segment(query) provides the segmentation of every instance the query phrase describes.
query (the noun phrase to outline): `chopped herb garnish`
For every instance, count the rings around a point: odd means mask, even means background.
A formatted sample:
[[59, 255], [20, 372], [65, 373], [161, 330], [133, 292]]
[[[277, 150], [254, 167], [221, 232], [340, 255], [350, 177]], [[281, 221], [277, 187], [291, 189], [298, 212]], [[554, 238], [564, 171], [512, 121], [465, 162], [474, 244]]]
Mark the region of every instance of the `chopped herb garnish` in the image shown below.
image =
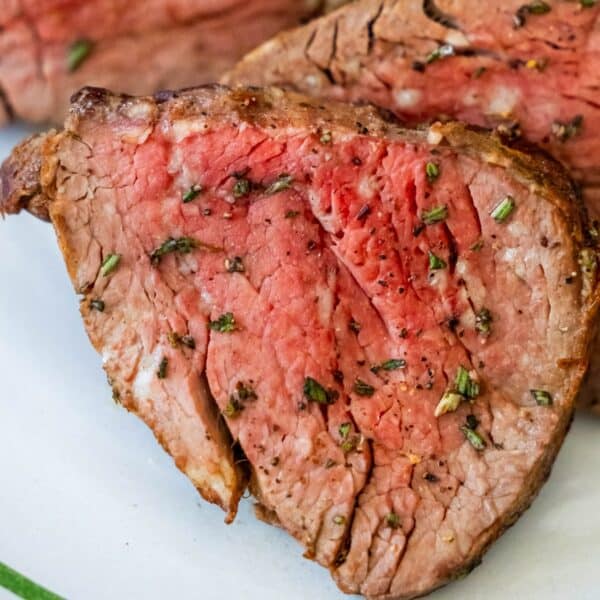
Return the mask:
[[332, 133], [329, 131], [323, 131], [321, 135], [320, 140], [321, 144], [330, 144], [332, 141]]
[[508, 195], [491, 211], [490, 215], [498, 224], [505, 222], [507, 218], [511, 215], [515, 207], [515, 203], [514, 198]]
[[475, 316], [475, 327], [478, 332], [484, 335], [489, 335], [491, 330], [491, 323], [493, 322], [493, 318], [490, 311], [486, 308], [482, 308]]
[[550, 393], [544, 390], [535, 389], [531, 389], [530, 392], [536, 402], [538, 406], [549, 406], [553, 404], [553, 400]]
[[483, 66], [480, 66], [473, 72], [472, 77], [474, 79], [478, 79], [486, 72], [487, 68]]
[[381, 370], [387, 371], [391, 371], [406, 368], [407, 364], [406, 360], [402, 359], [390, 359], [378, 365], [374, 365], [370, 370], [374, 373], [377, 373]]
[[356, 379], [353, 386], [353, 390], [357, 395], [369, 397], [373, 395], [375, 391], [374, 387], [365, 382], [360, 379]]
[[423, 212], [421, 216], [422, 221], [427, 225], [431, 225], [442, 222], [447, 219], [448, 215], [448, 208], [446, 205], [442, 205], [433, 208], [428, 211]]
[[232, 192], [233, 196], [237, 199], [248, 196], [250, 192], [251, 188], [251, 184], [249, 180], [245, 178], [241, 177], [237, 179], [237, 180], [233, 187]]
[[552, 134], [561, 142], [565, 142], [574, 137], [580, 133], [583, 125], [583, 115], [576, 115], [571, 121], [567, 122], [555, 121], [552, 125]]
[[288, 210], [285, 214], [285, 218], [288, 219], [294, 218], [298, 216], [300, 214], [299, 211], [293, 210]]
[[447, 413], [456, 411], [461, 402], [465, 399], [461, 394], [453, 391], [446, 391], [442, 396], [434, 412], [434, 416], [437, 418]]
[[392, 512], [388, 513], [385, 518], [387, 524], [390, 528], [395, 529], [399, 528], [400, 524], [400, 517], [396, 513], [392, 511]]
[[337, 462], [334, 460], [330, 458], [328, 458], [325, 464], [325, 468], [328, 469], [329, 469], [337, 465]]
[[597, 0], [580, 0], [580, 5], [584, 8], [589, 8], [595, 6], [597, 2]]
[[483, 240], [479, 240], [473, 244], [470, 248], [471, 251], [477, 252], [481, 251], [484, 246], [484, 244]]
[[96, 310], [99, 312], [103, 312], [105, 309], [105, 302], [100, 299], [92, 299], [89, 304], [90, 308], [91, 309]]
[[240, 414], [244, 407], [234, 396], [231, 396], [229, 402], [225, 407], [222, 412], [226, 417], [230, 418], [234, 418]]
[[191, 349], [195, 349], [196, 345], [193, 337], [189, 335], [181, 335], [173, 331], [170, 331], [167, 336], [170, 344], [173, 348], [177, 348], [181, 346], [184, 346]]
[[245, 269], [242, 258], [238, 256], [235, 256], [231, 258], [226, 258], [224, 262], [227, 272], [232, 273], [236, 272], [243, 273]]
[[352, 436], [344, 440], [340, 447], [345, 454], [347, 454], [351, 452], [357, 448], [359, 441], [359, 436]]
[[182, 199], [183, 203], [188, 203], [194, 200], [202, 191], [202, 186], [198, 184], [194, 184], [184, 193], [182, 195]]
[[334, 402], [338, 395], [337, 391], [332, 389], [327, 390], [317, 381], [311, 377], [306, 377], [304, 381], [303, 390], [304, 396], [309, 400], [324, 405], [331, 404]]
[[465, 437], [473, 447], [478, 451], [482, 451], [486, 448], [486, 443], [484, 440], [477, 432], [465, 425], [460, 427], [460, 429], [463, 433]]
[[361, 325], [356, 320], [352, 318], [349, 322], [349, 329], [356, 334], [358, 334], [361, 330]]
[[113, 253], [107, 256], [102, 263], [101, 268], [101, 274], [106, 277], [112, 273], [116, 270], [121, 260], [121, 255]]
[[454, 48], [451, 44], [446, 44], [440, 46], [434, 50], [427, 56], [425, 60], [426, 64], [430, 64], [438, 60], [449, 57], [454, 55]]
[[551, 6], [542, 0], [535, 0], [526, 6], [530, 14], [538, 15], [545, 14], [551, 11]]
[[249, 400], [257, 400], [257, 395], [254, 389], [250, 384], [244, 383], [240, 381], [236, 385], [236, 390], [238, 398], [242, 401]]
[[351, 424], [347, 422], [341, 424], [338, 429], [340, 436], [343, 440], [347, 439], [351, 429]]
[[434, 254], [433, 252], [429, 251], [428, 255], [429, 259], [429, 266], [430, 270], [439, 270], [447, 268], [447, 263], [441, 258]]
[[432, 183], [436, 181], [440, 174], [440, 170], [437, 164], [432, 162], [428, 162], [425, 168], [426, 176], [429, 183]]
[[234, 316], [232, 312], [228, 312], [221, 315], [217, 320], [209, 322], [209, 328], [214, 331], [217, 331], [221, 333], [229, 333], [235, 331], [237, 327], [236, 321]]
[[267, 195], [272, 195], [280, 192], [290, 188], [293, 181], [293, 176], [286, 174], [281, 174], [277, 180], [270, 185], [264, 190]]
[[201, 244], [198, 241], [189, 237], [182, 237], [177, 239], [173, 238], [168, 239], [160, 246], [151, 252], [150, 257], [152, 264], [156, 265], [161, 261], [162, 257], [170, 253], [175, 253], [186, 254], [191, 252]]
[[159, 379], [165, 379], [167, 375], [168, 365], [168, 359], [165, 357], [163, 357], [160, 363], [157, 371], [156, 374]]
[[479, 395], [480, 389], [478, 382], [472, 379], [467, 369], [461, 365], [458, 369], [455, 379], [455, 387], [457, 392], [466, 398], [473, 399]]
[[340, 515], [336, 515], [333, 519], [334, 524], [339, 525], [343, 525], [346, 523], [346, 519], [344, 516]]
[[85, 39], [81, 39], [76, 41], [69, 47], [67, 55], [67, 68], [69, 72], [73, 72], [78, 69], [89, 56], [93, 48], [93, 43], [89, 40]]

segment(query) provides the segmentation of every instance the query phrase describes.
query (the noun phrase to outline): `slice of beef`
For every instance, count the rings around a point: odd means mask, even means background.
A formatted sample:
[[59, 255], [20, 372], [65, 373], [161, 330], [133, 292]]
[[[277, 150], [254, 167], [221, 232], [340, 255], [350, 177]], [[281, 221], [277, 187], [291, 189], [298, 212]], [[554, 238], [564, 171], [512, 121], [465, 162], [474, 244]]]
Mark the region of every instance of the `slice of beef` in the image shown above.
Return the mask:
[[13, 116], [33, 121], [62, 121], [66, 115], [70, 95], [84, 85], [100, 85], [135, 94], [152, 93], [159, 89], [182, 87], [215, 81], [243, 55], [259, 43], [283, 29], [295, 25], [329, 7], [327, 3], [311, 0], [197, 0], [193, 1], [141, 0], [11, 0], [0, 14], [0, 124]]
[[136, 99], [87, 88], [77, 95], [63, 131], [32, 139], [4, 166], [1, 207], [15, 213], [31, 198], [48, 208], [75, 290], [83, 295], [81, 307], [86, 327], [121, 402], [144, 419], [204, 495], [233, 511], [243, 483], [216, 408], [248, 461], [261, 516], [284, 527], [302, 543], [308, 555], [330, 569], [342, 589], [375, 598], [405, 598], [424, 593], [471, 569], [489, 544], [528, 506], [547, 476], [570, 420], [575, 396], [588, 361], [588, 346], [597, 300], [595, 272], [586, 269], [596, 256], [585, 244], [583, 216], [568, 179], [556, 163], [503, 146], [497, 139], [453, 123], [406, 131], [371, 108], [321, 102], [279, 90], [208, 88]]
[[[318, 97], [372, 102], [391, 110], [408, 124], [449, 118], [496, 129], [508, 140], [522, 136], [542, 146], [567, 166], [582, 187], [596, 237], [600, 228], [600, 107], [600, 3], [556, 0], [528, 3], [523, 0], [505, 0], [491, 3], [474, 0], [360, 0], [331, 15], [279, 36], [248, 55], [225, 79], [228, 84], [285, 85]], [[600, 406], [600, 339], [582, 400]]]

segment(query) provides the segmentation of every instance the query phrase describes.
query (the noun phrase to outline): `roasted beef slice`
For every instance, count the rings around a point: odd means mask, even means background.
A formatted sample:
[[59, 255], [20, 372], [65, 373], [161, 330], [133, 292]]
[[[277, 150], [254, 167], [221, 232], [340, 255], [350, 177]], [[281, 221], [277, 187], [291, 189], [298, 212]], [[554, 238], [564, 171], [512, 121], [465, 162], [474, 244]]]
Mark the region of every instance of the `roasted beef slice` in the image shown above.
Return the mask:
[[1, 207], [8, 213], [26, 206], [49, 211], [75, 290], [83, 296], [80, 312], [121, 404], [144, 419], [203, 495], [233, 514], [246, 480], [231, 450], [234, 442], [245, 456], [262, 515], [277, 522], [301, 542], [309, 556], [331, 570], [341, 589], [375, 598], [403, 598], [425, 593], [472, 568], [488, 545], [528, 506], [548, 474], [571, 418], [575, 396], [588, 361], [588, 346], [597, 299], [593, 250], [586, 246], [583, 215], [571, 185], [557, 164], [502, 145], [498, 139], [451, 122], [416, 131], [404, 129], [372, 108], [322, 102], [276, 89], [229, 89], [212, 87], [136, 99], [87, 88], [76, 96], [64, 129], [30, 139], [3, 165]]
[[[486, 2], [478, 0], [360, 0], [333, 14], [271, 40], [250, 54], [224, 79], [228, 83], [289, 86], [318, 97], [373, 102], [392, 111], [407, 123], [453, 119], [495, 129], [509, 142], [522, 137], [543, 147], [570, 169], [581, 188], [592, 220], [592, 233], [597, 237], [600, 230], [600, 51], [600, 2], [552, 0], [528, 3], [521, 0]], [[598, 339], [581, 402], [600, 408], [600, 343]]]
[[247, 51], [274, 34], [342, 2], [324, 2], [316, 0], [6, 0], [0, 13], [0, 123], [14, 117], [35, 121], [63, 121], [67, 111], [70, 95], [84, 85], [101, 85], [129, 93], [143, 94], [170, 87], [175, 88], [215, 81]]

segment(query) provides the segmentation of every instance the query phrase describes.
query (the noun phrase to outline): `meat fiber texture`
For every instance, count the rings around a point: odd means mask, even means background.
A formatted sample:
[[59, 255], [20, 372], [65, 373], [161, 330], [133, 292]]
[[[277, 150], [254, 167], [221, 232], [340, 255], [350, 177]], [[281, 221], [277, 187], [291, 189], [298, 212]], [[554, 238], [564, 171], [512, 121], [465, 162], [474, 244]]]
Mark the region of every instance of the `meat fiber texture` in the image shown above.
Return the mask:
[[[329, 16], [278, 37], [251, 53], [224, 79], [227, 84], [286, 85], [318, 97], [371, 102], [390, 109], [408, 124], [448, 118], [499, 130], [508, 140], [522, 136], [544, 148], [569, 168], [573, 176], [581, 186], [596, 237], [600, 229], [600, 103], [600, 3], [554, 1], [526, 3], [522, 0], [504, 0], [490, 3], [477, 0], [360, 0]], [[600, 339], [581, 400], [600, 410]]]
[[329, 7], [329, 3], [315, 0], [5, 0], [0, 15], [0, 124], [13, 117], [38, 122], [63, 122], [71, 95], [84, 85], [100, 85], [133, 94], [152, 93], [159, 89], [184, 87], [215, 81], [245, 53], [280, 30], [293, 26]]
[[[222, 506], [231, 520], [248, 480], [264, 517], [281, 525], [303, 545], [306, 555], [328, 568], [342, 590], [380, 599], [412, 598], [469, 572], [492, 541], [528, 506], [546, 477], [565, 434], [586, 365], [597, 299], [593, 249], [586, 245], [584, 217], [568, 179], [557, 164], [502, 145], [498, 139], [450, 122], [419, 131], [404, 130], [372, 109], [322, 102], [276, 89], [229, 89], [213, 87], [136, 99], [87, 88], [77, 95], [63, 131], [37, 136], [21, 145], [2, 167], [1, 206], [4, 212], [49, 211], [76, 292], [82, 295], [81, 311], [90, 340], [101, 354], [117, 400], [145, 421], [205, 498]], [[498, 215], [507, 200], [513, 209]]]

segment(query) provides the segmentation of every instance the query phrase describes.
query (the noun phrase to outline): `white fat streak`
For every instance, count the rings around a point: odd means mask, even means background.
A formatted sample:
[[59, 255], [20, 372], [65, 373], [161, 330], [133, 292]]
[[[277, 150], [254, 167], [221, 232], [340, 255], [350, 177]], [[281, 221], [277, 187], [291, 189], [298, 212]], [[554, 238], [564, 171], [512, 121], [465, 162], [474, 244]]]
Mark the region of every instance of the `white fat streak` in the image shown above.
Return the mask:
[[325, 327], [329, 327], [331, 323], [331, 317], [333, 310], [334, 299], [332, 290], [328, 287], [323, 285], [318, 287], [316, 291], [318, 301], [317, 306], [320, 323]]
[[450, 45], [454, 47], [464, 48], [470, 45], [468, 38], [460, 31], [456, 30], [449, 30], [445, 37], [445, 42]]
[[196, 118], [197, 119], [182, 119], [174, 120], [171, 127], [173, 140], [176, 142], [180, 142], [191, 135], [198, 133], [205, 133], [208, 129], [208, 125], [205, 120]]
[[363, 198], [368, 199], [372, 199], [375, 195], [378, 189], [377, 182], [375, 177], [364, 177], [359, 181], [358, 188], [358, 192]]
[[406, 88], [398, 90], [394, 93], [394, 97], [396, 104], [399, 108], [411, 108], [418, 104], [422, 97], [422, 91], [418, 89], [410, 88]]
[[321, 200], [319, 193], [313, 189], [308, 189], [308, 200], [312, 210], [313, 214], [317, 216], [321, 225], [327, 232], [331, 233], [335, 232], [335, 217], [331, 214], [323, 213], [320, 208]]
[[139, 364], [138, 370], [132, 386], [134, 396], [138, 399], [148, 399], [151, 395], [152, 385], [156, 378], [156, 374], [160, 363], [162, 359], [162, 349], [158, 345], [152, 353], [152, 354], [143, 356]]
[[504, 116], [509, 116], [520, 99], [521, 95], [520, 91], [516, 88], [512, 88], [501, 85], [498, 85], [493, 89], [490, 102], [487, 110], [492, 114]]
[[435, 125], [430, 127], [428, 133], [427, 138], [427, 142], [432, 145], [436, 145], [440, 144], [443, 139], [443, 134], [438, 130]]

